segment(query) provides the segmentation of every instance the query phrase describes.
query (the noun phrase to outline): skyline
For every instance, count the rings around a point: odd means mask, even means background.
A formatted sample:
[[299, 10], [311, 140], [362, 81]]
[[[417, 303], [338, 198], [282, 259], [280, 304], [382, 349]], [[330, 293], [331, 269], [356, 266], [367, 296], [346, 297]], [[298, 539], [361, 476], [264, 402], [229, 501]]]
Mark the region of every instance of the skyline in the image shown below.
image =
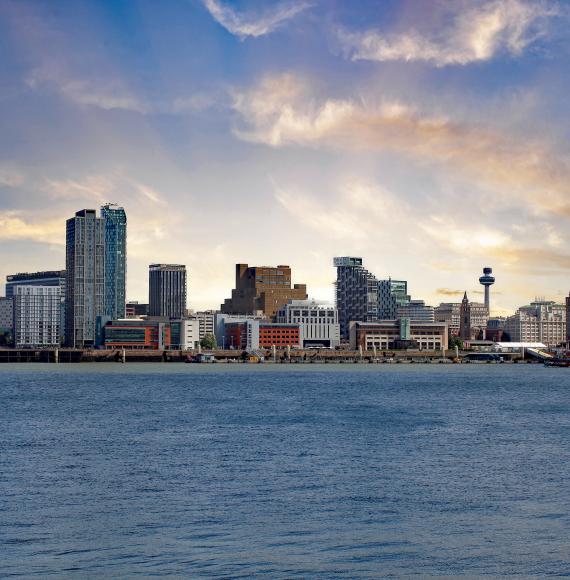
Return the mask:
[[358, 255], [377, 276], [408, 280], [411, 295], [432, 304], [460, 300], [464, 290], [482, 302], [477, 278], [484, 266], [492, 266], [499, 282], [493, 287], [493, 313], [509, 313], [539, 295], [560, 301], [567, 295], [570, 255], [567, 251], [570, 181], [566, 63], [568, 55], [568, 8], [559, 2], [366, 2], [233, 2], [188, 0], [157, 7], [153, 3], [81, 2], [53, 4], [2, 2], [0, 12], [7, 68], [1, 88], [4, 135], [0, 145], [0, 238], [2, 242], [1, 278], [17, 272], [65, 267], [65, 220], [79, 210], [113, 202], [124, 206], [129, 217], [127, 300], [148, 299], [148, 264], [180, 262], [188, 267], [189, 306], [197, 310], [218, 307], [232, 286], [234, 263], [292, 266], [294, 282], [307, 284], [310, 297], [332, 300], [333, 256]]

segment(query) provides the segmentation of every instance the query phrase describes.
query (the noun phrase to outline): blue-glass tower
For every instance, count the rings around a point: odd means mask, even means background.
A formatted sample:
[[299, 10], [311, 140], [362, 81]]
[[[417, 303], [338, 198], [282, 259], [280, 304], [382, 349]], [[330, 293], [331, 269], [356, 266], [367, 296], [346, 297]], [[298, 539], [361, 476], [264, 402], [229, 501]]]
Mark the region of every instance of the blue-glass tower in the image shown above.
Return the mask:
[[127, 218], [124, 208], [113, 204], [107, 204], [101, 207], [101, 215], [105, 223], [105, 315], [114, 320], [125, 317], [126, 293], [126, 252]]

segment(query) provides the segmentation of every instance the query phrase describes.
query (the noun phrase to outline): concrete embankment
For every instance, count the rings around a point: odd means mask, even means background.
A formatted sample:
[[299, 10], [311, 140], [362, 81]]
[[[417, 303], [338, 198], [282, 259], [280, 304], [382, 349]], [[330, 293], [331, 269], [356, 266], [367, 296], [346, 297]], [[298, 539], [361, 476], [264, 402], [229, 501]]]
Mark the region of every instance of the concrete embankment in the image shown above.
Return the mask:
[[[455, 362], [465, 362], [466, 353], [460, 353], [459, 359], [454, 361], [455, 351], [447, 351], [443, 357], [441, 351], [406, 351], [374, 352], [315, 350], [292, 350], [291, 352], [279, 351], [274, 356], [269, 352], [265, 359], [265, 364], [313, 364], [317, 363], [346, 364], [445, 364]], [[0, 349], [0, 363], [28, 363], [32, 362], [45, 363], [113, 362], [121, 363], [136, 362], [186, 362], [189, 356], [196, 353], [191, 351], [112, 350], [84, 350], [59, 348], [61, 349]], [[241, 351], [231, 350], [218, 350], [213, 353], [218, 363], [242, 363]], [[519, 354], [503, 355], [506, 362], [523, 362]]]

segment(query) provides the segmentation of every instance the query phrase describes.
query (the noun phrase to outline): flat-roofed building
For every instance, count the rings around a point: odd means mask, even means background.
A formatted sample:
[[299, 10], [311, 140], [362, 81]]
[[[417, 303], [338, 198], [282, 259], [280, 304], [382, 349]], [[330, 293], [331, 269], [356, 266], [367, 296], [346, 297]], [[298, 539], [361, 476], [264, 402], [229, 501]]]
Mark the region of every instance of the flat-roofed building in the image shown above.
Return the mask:
[[227, 347], [235, 349], [246, 350], [255, 350], [261, 348], [267, 349], [272, 347], [281, 348], [291, 347], [298, 348], [301, 346], [301, 334], [299, 324], [273, 323], [256, 320], [245, 320], [245, 321], [225, 323], [225, 342]]
[[557, 304], [552, 301], [544, 301], [540, 300], [519, 308], [514, 315], [506, 318], [504, 325], [504, 334], [507, 334], [512, 342], [539, 342], [551, 346], [557, 346], [566, 343], [566, 307], [562, 304]]
[[169, 322], [164, 320], [132, 319], [121, 319], [107, 322], [103, 328], [103, 346], [108, 349], [165, 350], [171, 347], [171, 328]]
[[131, 301], [126, 303], [126, 318], [137, 318], [143, 316], [149, 316], [149, 303], [140, 303], [137, 301]]
[[149, 267], [149, 315], [176, 319], [180, 319], [184, 318], [186, 314], [187, 292], [187, 274], [185, 265], [173, 264], [151, 264]]
[[410, 300], [409, 302], [397, 308], [397, 318], [407, 318], [414, 321], [434, 322], [434, 307], [426, 305], [423, 300]]
[[0, 297], [0, 331], [8, 331], [13, 329], [13, 298], [5, 297]]
[[291, 287], [291, 268], [287, 265], [281, 265], [276, 267], [258, 266], [248, 266], [248, 264], [236, 264], [236, 278], [235, 287], [232, 291], [231, 296], [221, 306], [221, 312], [228, 314], [249, 314], [259, 311], [271, 318], [275, 316], [278, 310], [290, 300], [304, 300], [308, 298], [305, 284], [295, 284]]
[[356, 351], [360, 346], [364, 350], [390, 350], [405, 347], [411, 347], [426, 350], [435, 350], [448, 349], [448, 331], [446, 323], [438, 322], [417, 322], [406, 319], [398, 320], [382, 320], [371, 322], [364, 322], [354, 321], [350, 323], [350, 347]]
[[335, 307], [307, 300], [291, 300], [279, 310], [276, 316], [276, 322], [299, 325], [301, 334], [300, 339], [302, 347], [319, 346], [330, 348], [336, 348], [340, 343], [340, 327], [338, 321], [338, 312]]
[[38, 347], [52, 347], [59, 346], [61, 342], [60, 326], [61, 322], [61, 290], [59, 286], [27, 286], [19, 285], [14, 288], [13, 303], [13, 326], [14, 344], [17, 348]]

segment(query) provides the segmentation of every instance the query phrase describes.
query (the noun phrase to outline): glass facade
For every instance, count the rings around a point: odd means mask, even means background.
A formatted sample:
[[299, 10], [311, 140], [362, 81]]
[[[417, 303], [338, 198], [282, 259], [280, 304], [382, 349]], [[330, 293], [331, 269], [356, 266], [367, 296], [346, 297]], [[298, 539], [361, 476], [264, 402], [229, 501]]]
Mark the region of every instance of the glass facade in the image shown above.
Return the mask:
[[101, 215], [105, 224], [105, 314], [112, 319], [125, 318], [126, 292], [126, 248], [127, 220], [125, 210], [121, 207], [108, 203], [101, 208]]

